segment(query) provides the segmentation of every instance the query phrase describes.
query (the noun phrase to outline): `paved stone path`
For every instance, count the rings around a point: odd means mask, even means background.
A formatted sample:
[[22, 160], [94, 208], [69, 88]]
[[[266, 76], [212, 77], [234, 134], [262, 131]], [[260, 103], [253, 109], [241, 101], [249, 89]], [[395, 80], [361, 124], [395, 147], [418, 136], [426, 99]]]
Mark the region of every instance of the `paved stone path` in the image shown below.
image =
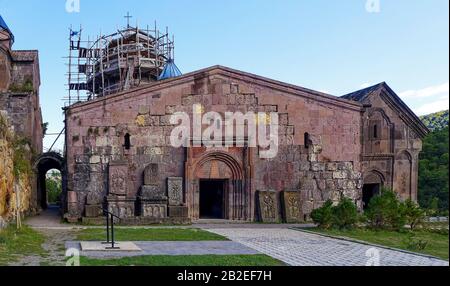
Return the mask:
[[[193, 241], [191, 242], [133, 242], [143, 251], [133, 251], [127, 252], [113, 251], [104, 252], [106, 251], [85, 251], [81, 252], [81, 255], [93, 258], [113, 258], [138, 256], [157, 255], [167, 255], [171, 256], [186, 255], [249, 255], [260, 254], [260, 252], [236, 242], [228, 241]], [[80, 242], [66, 242], [66, 248], [73, 248], [80, 250]]]
[[260, 229], [232, 228], [224, 228], [208, 229], [208, 231], [224, 236], [236, 242], [240, 243], [293, 266], [366, 266], [368, 262], [372, 262], [381, 266], [449, 266], [449, 262], [441, 260], [384, 248], [375, 248], [372, 246], [330, 238], [289, 229], [277, 228], [261, 228]]

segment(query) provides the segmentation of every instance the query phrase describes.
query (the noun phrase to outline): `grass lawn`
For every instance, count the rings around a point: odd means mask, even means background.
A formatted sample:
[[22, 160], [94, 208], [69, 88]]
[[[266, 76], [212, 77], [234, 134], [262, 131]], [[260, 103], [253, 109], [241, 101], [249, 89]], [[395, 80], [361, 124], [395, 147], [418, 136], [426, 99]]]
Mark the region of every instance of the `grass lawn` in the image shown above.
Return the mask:
[[[134, 228], [117, 228], [115, 231], [115, 239], [118, 241], [226, 241], [227, 239], [219, 235], [198, 229], [192, 228], [188, 228], [184, 229], [180, 228], [158, 228], [152, 229]], [[82, 231], [77, 235], [77, 240], [84, 241], [99, 241], [106, 240], [106, 233], [104, 229], [87, 229]]]
[[80, 266], [235, 266], [283, 266], [284, 263], [265, 255], [199, 255], [197, 256], [147, 256], [131, 257], [116, 259], [94, 259], [85, 257], [81, 257]]
[[41, 234], [35, 231], [30, 228], [25, 226], [21, 229], [17, 230], [15, 226], [9, 226], [9, 227], [0, 231], [0, 265], [5, 265], [12, 262], [17, 261], [19, 256], [33, 255], [44, 256], [45, 252], [41, 245], [45, 242], [45, 237]]
[[420, 240], [428, 242], [427, 246], [423, 250], [413, 249], [409, 248], [409, 238], [412, 234], [409, 232], [399, 232], [383, 230], [375, 231], [377, 230], [359, 229], [341, 231], [336, 229], [328, 230], [324, 230], [315, 228], [313, 229], [307, 229], [307, 230], [334, 236], [340, 236], [359, 240], [390, 247], [431, 255], [447, 260], [449, 260], [449, 236], [446, 234], [441, 234], [424, 230], [414, 231], [414, 240]]

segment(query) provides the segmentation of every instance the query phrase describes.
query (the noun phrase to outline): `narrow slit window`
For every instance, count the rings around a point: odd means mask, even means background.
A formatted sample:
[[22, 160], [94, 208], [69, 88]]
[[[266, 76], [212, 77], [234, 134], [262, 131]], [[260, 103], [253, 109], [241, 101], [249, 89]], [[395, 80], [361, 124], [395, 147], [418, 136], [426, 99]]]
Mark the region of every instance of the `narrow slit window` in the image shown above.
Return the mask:
[[378, 130], [378, 125], [375, 124], [373, 128], [373, 138], [376, 139], [377, 139], [379, 134], [377, 133], [379, 133]]
[[130, 134], [127, 133], [124, 137], [124, 147], [126, 150], [130, 150], [131, 148], [131, 138]]
[[310, 146], [310, 137], [309, 133], [305, 133], [304, 136], [304, 141], [305, 147], [307, 150]]

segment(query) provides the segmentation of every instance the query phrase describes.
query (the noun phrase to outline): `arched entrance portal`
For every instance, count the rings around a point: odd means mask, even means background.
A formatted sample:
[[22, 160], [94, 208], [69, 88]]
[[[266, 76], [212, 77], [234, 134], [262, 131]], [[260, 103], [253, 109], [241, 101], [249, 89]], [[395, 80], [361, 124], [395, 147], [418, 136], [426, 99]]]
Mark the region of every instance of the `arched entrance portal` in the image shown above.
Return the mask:
[[[35, 201], [34, 203], [37, 209], [46, 210], [48, 207], [48, 195], [46, 185], [47, 173], [51, 170], [58, 170], [61, 174], [61, 180], [62, 190], [64, 193], [65, 185], [65, 180], [66, 176], [64, 166], [64, 159], [58, 153], [54, 152], [45, 153], [38, 157], [35, 163], [34, 168], [36, 175], [37, 181]], [[64, 202], [64, 194], [62, 193], [61, 201]]]
[[250, 180], [247, 176], [250, 172], [250, 165], [247, 164], [248, 160], [247, 151], [243, 148], [231, 148], [226, 151], [220, 150], [208, 150], [204, 148], [191, 148], [188, 152], [188, 158], [186, 168], [186, 200], [189, 207], [189, 211], [191, 219], [216, 219], [239, 220], [250, 220], [252, 207], [251, 198]]
[[375, 196], [380, 194], [381, 190], [384, 185], [384, 176], [379, 172], [374, 170], [374, 171], [369, 172], [364, 175], [363, 196], [363, 209], [367, 209], [371, 199]]

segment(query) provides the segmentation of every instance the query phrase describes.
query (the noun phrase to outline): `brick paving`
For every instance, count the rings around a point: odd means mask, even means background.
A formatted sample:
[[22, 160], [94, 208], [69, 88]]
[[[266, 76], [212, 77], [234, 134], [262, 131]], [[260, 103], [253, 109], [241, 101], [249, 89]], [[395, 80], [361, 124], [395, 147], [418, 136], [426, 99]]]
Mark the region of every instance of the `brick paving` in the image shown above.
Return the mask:
[[262, 228], [258, 229], [234, 228], [217, 228], [207, 230], [226, 237], [231, 240], [242, 244], [286, 263], [292, 266], [366, 266], [369, 264], [376, 266], [448, 266], [450, 262], [429, 257], [393, 250], [382, 248], [374, 248], [373, 246], [340, 240], [283, 228]]

